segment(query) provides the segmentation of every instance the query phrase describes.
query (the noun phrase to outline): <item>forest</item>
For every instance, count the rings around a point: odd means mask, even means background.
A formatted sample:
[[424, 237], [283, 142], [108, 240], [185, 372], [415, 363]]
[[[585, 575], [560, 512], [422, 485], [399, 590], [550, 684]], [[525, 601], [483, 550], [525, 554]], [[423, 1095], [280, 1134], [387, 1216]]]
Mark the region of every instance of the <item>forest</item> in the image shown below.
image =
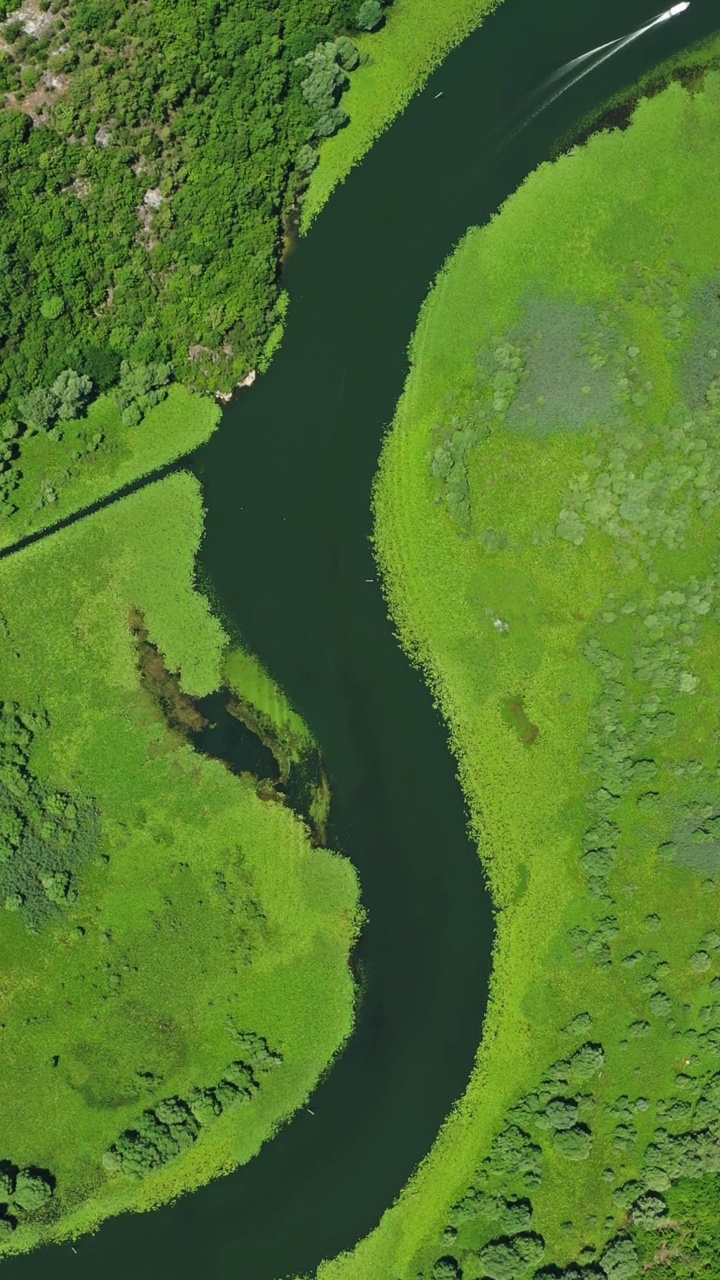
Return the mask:
[[264, 367], [282, 332], [285, 305], [278, 280], [284, 232], [289, 235], [297, 201], [317, 158], [318, 145], [348, 120], [339, 101], [360, 58], [351, 34], [378, 28], [385, 18], [379, 0], [268, 0], [251, 5], [230, 0], [97, 2], [93, 0], [4, 0], [0, 12], [0, 383], [0, 513], [12, 516], [23, 468], [18, 456], [25, 438], [39, 432], [60, 436], [63, 421], [81, 417], [89, 401], [111, 390], [123, 427], [135, 426], [164, 395], [171, 378], [199, 392], [229, 392], [252, 371]]
[[[498, 915], [491, 1002], [475, 1074], [405, 1204], [402, 1275], [423, 1280], [626, 1280], [641, 1275], [676, 1280], [717, 1275], [720, 1254], [714, 1210], [720, 1183], [720, 807], [717, 717], [720, 323], [717, 163], [720, 140], [720, 74], [711, 71], [688, 91], [676, 83], [638, 105], [628, 129], [601, 133], [532, 174], [487, 228], [471, 230], [449, 260], [424, 305], [411, 349], [412, 368], [384, 452], [376, 496], [377, 544], [394, 618], [409, 654], [421, 665], [447, 719]], [[374, 1256], [386, 1267], [395, 1247], [381, 1227]]]

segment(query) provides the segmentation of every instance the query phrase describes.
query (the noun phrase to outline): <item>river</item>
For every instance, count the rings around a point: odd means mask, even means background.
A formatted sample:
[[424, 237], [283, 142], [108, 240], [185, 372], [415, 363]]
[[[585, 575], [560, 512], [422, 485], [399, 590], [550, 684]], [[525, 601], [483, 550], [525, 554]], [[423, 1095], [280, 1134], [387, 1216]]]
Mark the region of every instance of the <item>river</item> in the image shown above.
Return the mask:
[[696, 0], [681, 18], [661, 24], [603, 63], [516, 133], [527, 95], [566, 61], [653, 18], [652, 1], [508, 0], [452, 55], [334, 197], [285, 267], [291, 302], [286, 337], [268, 375], [226, 409], [220, 430], [194, 461], [209, 510], [201, 566], [228, 617], [277, 678], [320, 742], [334, 795], [330, 841], [357, 865], [369, 918], [356, 953], [364, 988], [355, 1034], [312, 1100], [312, 1115], [303, 1109], [249, 1165], [153, 1214], [118, 1217], [75, 1246], [54, 1246], [3, 1264], [3, 1280], [98, 1280], [266, 1280], [306, 1271], [365, 1236], [396, 1197], [468, 1080], [480, 1036], [490, 969], [492, 914], [445, 735], [423, 683], [397, 647], [380, 592], [371, 550], [370, 494], [383, 432], [403, 386], [408, 342], [431, 279], [469, 224], [483, 223], [583, 114], [668, 55], [720, 27], [720, 3]]

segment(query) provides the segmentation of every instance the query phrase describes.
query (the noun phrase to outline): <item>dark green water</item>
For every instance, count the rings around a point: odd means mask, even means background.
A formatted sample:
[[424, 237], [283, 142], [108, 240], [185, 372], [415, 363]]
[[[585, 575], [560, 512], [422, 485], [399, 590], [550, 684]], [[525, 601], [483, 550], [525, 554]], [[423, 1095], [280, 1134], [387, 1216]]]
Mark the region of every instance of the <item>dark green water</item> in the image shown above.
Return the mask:
[[720, 6], [710, 0], [694, 0], [688, 13], [651, 31], [587, 77], [512, 137], [525, 97], [567, 60], [654, 17], [648, 0], [611, 0], [604, 5], [566, 0], [506, 0], [497, 13], [452, 56], [339, 192], [288, 264], [286, 281], [292, 301], [286, 338], [268, 376], [227, 410], [221, 430], [196, 461], [209, 510], [202, 566], [231, 622], [255, 649], [307, 719], [320, 744], [334, 794], [331, 841], [355, 861], [370, 917], [358, 949], [366, 987], [354, 1037], [312, 1100], [313, 1117], [303, 1110], [250, 1165], [154, 1214], [118, 1218], [75, 1246], [44, 1250], [4, 1265], [6, 1280], [171, 1280], [263, 1280], [315, 1268], [320, 1260], [352, 1245], [372, 1228], [422, 1158], [470, 1074], [485, 1009], [493, 920], [477, 857], [465, 831], [465, 813], [446, 739], [426, 690], [396, 646], [376, 581], [370, 546], [370, 493], [384, 427], [389, 422], [406, 373], [405, 349], [430, 280], [468, 224], [483, 222], [580, 116], [664, 57], [720, 26]]

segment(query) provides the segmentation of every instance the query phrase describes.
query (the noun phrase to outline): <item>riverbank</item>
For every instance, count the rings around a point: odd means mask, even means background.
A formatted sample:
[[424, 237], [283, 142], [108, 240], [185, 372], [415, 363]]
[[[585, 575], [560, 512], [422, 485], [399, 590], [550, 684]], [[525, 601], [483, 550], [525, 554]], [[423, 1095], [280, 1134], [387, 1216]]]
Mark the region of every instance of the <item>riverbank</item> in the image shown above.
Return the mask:
[[[306, 1098], [352, 1031], [355, 990], [348, 963], [358, 926], [358, 881], [349, 861], [311, 845], [307, 826], [247, 772], [235, 777], [219, 762], [192, 749], [187, 733], [202, 728], [197, 701], [229, 680], [249, 707], [261, 692], [269, 722], [273, 684], [252, 665], [252, 689], [237, 652], [226, 668], [227, 636], [193, 582], [203, 515], [197, 481], [180, 472], [6, 558], [0, 567], [3, 600], [0, 723], [2, 738], [0, 897], [4, 906], [0, 946], [3, 1059], [8, 1086], [0, 1098], [3, 1173], [0, 1250], [9, 1254], [92, 1230], [111, 1214], [153, 1208], [247, 1161]], [[53, 1194], [22, 1205], [16, 1169], [39, 1169]], [[309, 741], [288, 704], [275, 696], [278, 733]]]
[[500, 0], [450, 0], [441, 7], [429, 6], [425, 0], [395, 0], [381, 29], [358, 39], [358, 47], [368, 60], [352, 74], [350, 86], [342, 99], [343, 108], [350, 117], [348, 126], [322, 144], [319, 163], [313, 173], [302, 203], [301, 230], [306, 232], [336, 187], [362, 158], [452, 49], [476, 28]]
[[[596, 1261], [626, 1250], [628, 1276], [653, 1263], [660, 1238], [673, 1242], [667, 1207], [683, 1211], [675, 1230], [692, 1228], [693, 1200], [682, 1179], [715, 1167], [668, 1154], [713, 1143], [719, 1113], [710, 1098], [715, 1067], [717, 870], [709, 822], [715, 811], [715, 697], [715, 438], [718, 226], [717, 79], [693, 97], [675, 85], [639, 108], [628, 132], [602, 136], [532, 175], [491, 226], [470, 232], [439, 277], [423, 310], [411, 350], [412, 368], [384, 453], [376, 500], [377, 545], [394, 619], [408, 652], [423, 667], [449, 725], [499, 919], [491, 1003], [475, 1072], [466, 1095], [398, 1205], [352, 1254], [321, 1267], [322, 1278], [430, 1274], [437, 1259], [449, 1255], [472, 1277], [513, 1261], [482, 1252], [509, 1234], [493, 1217], [488, 1196], [531, 1199], [536, 1265]], [[544, 1109], [558, 1095], [568, 1100], [567, 1115], [555, 1130]], [[587, 1074], [572, 1065], [584, 1042], [587, 1048]]]

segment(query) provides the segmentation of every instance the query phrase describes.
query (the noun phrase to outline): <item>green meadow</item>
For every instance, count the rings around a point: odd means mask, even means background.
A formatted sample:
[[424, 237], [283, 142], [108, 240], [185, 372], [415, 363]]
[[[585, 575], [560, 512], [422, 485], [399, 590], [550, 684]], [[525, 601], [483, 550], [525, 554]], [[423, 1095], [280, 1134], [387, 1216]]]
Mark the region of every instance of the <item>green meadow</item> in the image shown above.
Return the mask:
[[349, 122], [344, 129], [322, 143], [319, 163], [312, 173], [302, 206], [302, 228], [306, 231], [326, 202], [335, 186], [342, 182], [451, 50], [477, 27], [484, 16], [496, 6], [499, 0], [448, 0], [442, 5], [427, 4], [427, 0], [395, 0], [382, 27], [356, 40], [362, 59], [342, 100], [343, 109], [349, 116]]
[[[226, 662], [249, 705], [254, 695], [194, 578], [194, 559], [204, 523], [198, 484], [182, 472], [146, 488], [0, 562], [0, 733], [3, 739], [0, 804], [0, 1027], [5, 1085], [0, 1096], [0, 1247], [12, 1252], [91, 1229], [111, 1213], [156, 1206], [246, 1161], [305, 1098], [351, 1031], [355, 993], [348, 963], [359, 920], [356, 877], [350, 863], [330, 851], [312, 847], [308, 829], [288, 806], [260, 795], [252, 775], [234, 776], [221, 762], [200, 754], [167, 718], [139, 668], [137, 616], [180, 697], [201, 697], [227, 683]], [[34, 1184], [23, 1170], [40, 1171]]]
[[720, 476], [720, 75], [711, 72], [693, 93], [675, 84], [638, 107], [627, 131], [602, 133], [531, 175], [488, 227], [471, 230], [442, 269], [424, 306], [410, 350], [411, 371], [384, 449], [376, 493], [376, 547], [393, 618], [409, 655], [422, 668], [445, 718], [498, 918], [491, 999], [476, 1067], [465, 1095], [398, 1203], [357, 1250], [321, 1267], [322, 1280], [481, 1280], [617, 1280], [717, 1276], [720, 1264], [716, 1209], [720, 1163], [720, 759], [718, 669]]
[[26, 433], [19, 441], [15, 471], [19, 478], [0, 520], [0, 547], [7, 547], [107, 497], [122, 488], [195, 450], [208, 439], [220, 421], [220, 406], [176, 384], [169, 387], [166, 398], [148, 410], [139, 425], [123, 425], [121, 410], [110, 395], [100, 396], [89, 405], [86, 416], [59, 423], [51, 432]]

